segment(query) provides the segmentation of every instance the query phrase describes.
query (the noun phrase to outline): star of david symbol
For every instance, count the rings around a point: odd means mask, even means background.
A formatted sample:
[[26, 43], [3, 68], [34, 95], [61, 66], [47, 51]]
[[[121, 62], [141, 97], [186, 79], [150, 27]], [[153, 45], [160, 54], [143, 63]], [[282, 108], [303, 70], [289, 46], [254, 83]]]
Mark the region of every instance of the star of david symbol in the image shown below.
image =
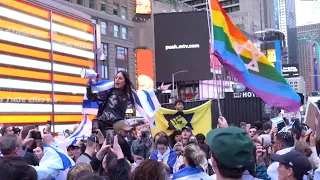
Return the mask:
[[181, 130], [182, 128], [187, 126], [193, 129], [192, 124], [191, 126], [191, 121], [193, 117], [194, 113], [186, 114], [183, 113], [183, 111], [179, 111], [175, 114], [164, 114], [165, 119], [168, 121], [168, 129], [166, 130]]
[[245, 44], [240, 44], [236, 42], [234, 43], [235, 47], [235, 49], [236, 53], [240, 56], [243, 51], [246, 50], [247, 50], [252, 53], [252, 60], [247, 64], [246, 65], [247, 69], [250, 70], [257, 72], [259, 72], [258, 61], [259, 58], [264, 55], [259, 51], [259, 50], [255, 48], [252, 42], [248, 40]]

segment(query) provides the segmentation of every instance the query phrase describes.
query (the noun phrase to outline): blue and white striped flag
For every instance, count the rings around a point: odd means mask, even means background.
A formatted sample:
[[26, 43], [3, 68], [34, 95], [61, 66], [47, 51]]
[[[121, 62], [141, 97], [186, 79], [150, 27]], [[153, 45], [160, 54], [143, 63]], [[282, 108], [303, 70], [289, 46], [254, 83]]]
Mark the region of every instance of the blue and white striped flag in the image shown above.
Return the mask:
[[69, 168], [75, 165], [75, 162], [68, 156], [66, 152], [64, 152], [60, 149], [54, 146], [49, 146], [51, 145], [44, 144], [44, 155], [41, 159], [39, 163], [39, 166], [33, 166], [37, 172], [38, 176], [38, 179], [54, 179], [58, 180], [66, 179], [66, 174]]
[[172, 180], [186, 180], [190, 179], [205, 180], [210, 180], [211, 178], [211, 177], [198, 168], [192, 168], [188, 166], [180, 170], [173, 174]]
[[92, 121], [84, 114], [83, 120], [82, 121], [74, 133], [68, 137], [63, 141], [58, 144], [57, 146], [65, 152], [67, 152], [67, 147], [73, 144], [76, 144], [78, 140], [85, 139], [85, 138], [90, 136], [92, 131]]
[[[154, 125], [154, 118], [153, 118], [157, 111], [161, 106], [154, 91], [152, 90], [136, 90], [138, 91], [133, 91], [133, 95], [135, 102], [135, 108], [143, 117], [144, 118], [149, 121], [151, 125]], [[114, 87], [114, 81], [110, 80], [105, 80], [92, 84], [91, 86], [92, 92], [95, 93], [108, 90]], [[85, 94], [85, 97], [83, 103], [83, 113], [91, 114], [96, 115], [98, 110], [98, 104], [95, 102], [91, 102], [87, 99]], [[97, 109], [94, 112], [93, 109]], [[89, 111], [94, 113], [88, 113]]]
[[89, 100], [88, 99], [86, 94], [85, 93], [82, 105], [82, 112], [83, 114], [87, 114], [96, 115], [98, 112], [99, 104], [102, 102], [93, 102]]

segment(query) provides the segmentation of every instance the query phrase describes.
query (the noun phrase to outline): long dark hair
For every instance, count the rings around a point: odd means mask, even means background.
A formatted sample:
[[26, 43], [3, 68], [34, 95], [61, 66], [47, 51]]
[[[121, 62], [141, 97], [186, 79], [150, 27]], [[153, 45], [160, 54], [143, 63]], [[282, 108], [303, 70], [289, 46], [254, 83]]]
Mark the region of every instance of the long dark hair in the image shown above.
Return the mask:
[[123, 77], [124, 75], [125, 80], [125, 84], [123, 89], [124, 93], [128, 95], [130, 99], [130, 102], [132, 106], [133, 109], [134, 107], [135, 102], [134, 100], [132, 92], [133, 94], [133, 90], [135, 90], [135, 88], [129, 77], [129, 74], [125, 71], [118, 71], [117, 74], [122, 73]]

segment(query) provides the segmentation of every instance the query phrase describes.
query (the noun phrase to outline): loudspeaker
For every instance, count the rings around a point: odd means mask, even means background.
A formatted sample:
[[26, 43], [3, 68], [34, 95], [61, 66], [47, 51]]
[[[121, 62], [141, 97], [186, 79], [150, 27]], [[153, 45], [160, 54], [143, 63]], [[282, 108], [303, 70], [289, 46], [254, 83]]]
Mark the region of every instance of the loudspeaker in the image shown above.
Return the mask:
[[81, 78], [87, 78], [91, 79], [98, 78], [101, 76], [93, 70], [91, 69], [86, 69], [84, 68], [82, 69], [80, 74]]

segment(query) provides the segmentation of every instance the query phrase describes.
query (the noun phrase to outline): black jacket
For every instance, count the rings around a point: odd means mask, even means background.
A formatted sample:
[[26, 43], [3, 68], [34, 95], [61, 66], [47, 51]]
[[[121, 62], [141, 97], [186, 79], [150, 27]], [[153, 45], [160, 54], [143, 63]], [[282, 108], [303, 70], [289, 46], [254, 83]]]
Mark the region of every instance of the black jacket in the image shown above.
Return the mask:
[[37, 174], [36, 170], [20, 157], [0, 157], [0, 163], [1, 167], [0, 174], [0, 180], [22, 180], [20, 179], [36, 180], [37, 178]]
[[[98, 120], [103, 121], [104, 121], [106, 125], [105, 128], [108, 129], [108, 128], [112, 129], [113, 127], [114, 122], [118, 121], [119, 120], [124, 120], [126, 111], [130, 102], [130, 98], [129, 94], [125, 94], [122, 90], [120, 90], [113, 88], [112, 89], [96, 93], [92, 93], [91, 88], [91, 86], [87, 86], [87, 96], [88, 100], [99, 102], [97, 101], [102, 101], [102, 102], [99, 106], [98, 115], [97, 113]], [[154, 93], [158, 94], [162, 92], [160, 89], [156, 89]]]
[[129, 95], [123, 93], [123, 91], [113, 88], [109, 90], [96, 93], [92, 93], [91, 88], [89, 85], [87, 88], [87, 96], [88, 100], [93, 101], [102, 101], [102, 102], [99, 106], [99, 110], [97, 115], [98, 119], [98, 120], [106, 122], [106, 126], [112, 128], [115, 121], [126, 119], [125, 118], [125, 113], [127, 109], [128, 105], [130, 101]]

